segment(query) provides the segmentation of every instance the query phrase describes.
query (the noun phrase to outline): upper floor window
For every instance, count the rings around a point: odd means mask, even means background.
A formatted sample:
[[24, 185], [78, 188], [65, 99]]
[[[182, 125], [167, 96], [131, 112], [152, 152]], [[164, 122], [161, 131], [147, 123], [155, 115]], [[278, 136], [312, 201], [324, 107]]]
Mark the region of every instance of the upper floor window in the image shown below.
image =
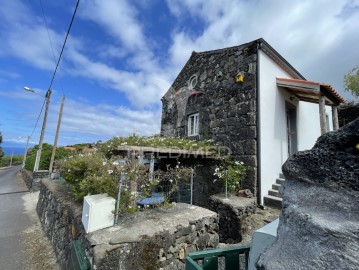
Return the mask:
[[194, 136], [198, 135], [199, 129], [199, 115], [200, 114], [196, 113], [191, 115], [188, 117], [188, 136]]

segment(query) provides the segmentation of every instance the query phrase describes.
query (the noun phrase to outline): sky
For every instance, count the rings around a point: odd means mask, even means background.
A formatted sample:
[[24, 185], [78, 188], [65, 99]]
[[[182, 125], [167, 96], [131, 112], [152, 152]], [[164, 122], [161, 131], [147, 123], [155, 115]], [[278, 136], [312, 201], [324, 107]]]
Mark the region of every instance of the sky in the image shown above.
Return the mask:
[[[55, 79], [51, 87], [52, 93], [44, 141], [53, 145], [62, 95], [66, 96], [58, 145], [104, 141], [115, 136], [126, 136], [131, 134], [146, 135], [158, 134], [160, 130], [161, 108], [160, 100], [189, 58], [193, 50], [198, 52], [239, 45], [262, 37], [308, 80], [329, 83], [347, 100], [354, 99], [349, 93], [344, 91], [343, 76], [359, 63], [359, 0], [252, 0], [134, 0], [81, 0]], [[39, 141], [43, 114], [34, 129], [62, 47], [77, 0], [50, 1], [0, 0], [0, 130], [6, 143], [24, 143], [31, 134], [30, 142], [35, 144]], [[24, 86], [34, 89], [37, 94], [24, 91]]]

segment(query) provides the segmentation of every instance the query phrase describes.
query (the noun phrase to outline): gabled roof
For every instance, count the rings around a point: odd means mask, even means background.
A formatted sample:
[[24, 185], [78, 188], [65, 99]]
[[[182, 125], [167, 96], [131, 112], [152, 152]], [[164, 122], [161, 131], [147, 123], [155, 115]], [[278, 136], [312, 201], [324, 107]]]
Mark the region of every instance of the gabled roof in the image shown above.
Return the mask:
[[345, 103], [345, 101], [337, 92], [332, 86], [328, 84], [311, 81], [302, 80], [298, 79], [276, 78], [277, 85], [284, 88], [289, 92], [294, 95], [300, 100], [314, 103], [318, 103], [320, 94], [325, 96], [325, 101], [327, 105], [333, 105], [333, 104], [337, 105], [341, 103]]
[[[262, 38], [260, 38], [255, 40], [241, 45], [225, 48], [201, 52], [197, 52], [193, 51], [191, 56], [187, 62], [184, 66], [174, 82], [173, 81], [172, 87], [176, 88], [176, 84], [177, 80], [186, 70], [187, 65], [192, 64], [196, 65], [197, 58], [202, 57], [208, 55], [208, 59], [212, 54], [225, 54], [231, 51], [240, 51], [246, 48], [251, 48], [256, 51], [261, 50], [267, 55], [292, 77], [295, 79], [289, 79], [277, 78], [277, 84], [280, 84], [286, 80], [286, 83], [290, 83], [288, 80], [292, 80], [291, 83], [295, 83], [301, 84], [301, 90], [295, 90], [297, 96], [302, 100], [313, 102], [317, 103], [320, 92], [326, 95], [326, 104], [336, 104], [345, 103], [345, 100], [337, 93], [333, 87], [328, 84], [323, 83], [319, 83], [311, 81], [306, 81], [305, 77], [301, 74], [282, 56], [271, 46]], [[306, 89], [308, 85], [312, 85], [311, 89]], [[293, 91], [294, 87], [286, 87], [289, 88]]]
[[225, 55], [232, 51], [240, 51], [247, 48], [255, 51], [261, 50], [265, 53], [289, 74], [294, 78], [301, 79], [305, 79], [303, 75], [302, 75], [272, 47], [262, 38], [260, 38], [253, 41], [240, 45], [219, 49], [201, 52], [197, 52], [193, 51], [190, 57], [182, 69], [173, 83], [171, 87], [177, 89], [177, 78], [182, 77], [187, 70], [187, 66], [191, 64], [196, 65], [201, 64], [196, 62], [196, 60], [201, 57], [202, 58], [207, 59], [206, 56], [208, 56], [208, 60], [212, 55], [218, 55], [222, 54]]

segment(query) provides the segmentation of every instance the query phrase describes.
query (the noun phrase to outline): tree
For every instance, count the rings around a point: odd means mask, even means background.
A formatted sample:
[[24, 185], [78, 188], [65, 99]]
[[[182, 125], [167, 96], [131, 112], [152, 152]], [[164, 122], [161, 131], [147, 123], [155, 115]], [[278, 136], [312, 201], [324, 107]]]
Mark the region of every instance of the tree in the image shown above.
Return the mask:
[[[0, 147], [0, 158], [2, 158], [5, 154], [1, 146]], [[0, 146], [3, 140], [2, 134], [0, 131]]]
[[359, 66], [356, 66], [349, 72], [344, 76], [344, 81], [345, 89], [348, 91], [352, 92], [353, 95], [359, 96]]

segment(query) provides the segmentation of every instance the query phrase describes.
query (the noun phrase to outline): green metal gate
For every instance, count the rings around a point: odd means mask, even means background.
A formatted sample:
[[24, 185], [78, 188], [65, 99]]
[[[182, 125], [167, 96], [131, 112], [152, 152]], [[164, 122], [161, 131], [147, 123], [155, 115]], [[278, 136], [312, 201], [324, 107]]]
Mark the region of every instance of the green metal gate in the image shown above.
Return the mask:
[[91, 267], [90, 263], [85, 253], [85, 251], [81, 241], [77, 240], [73, 240], [72, 243], [71, 251], [70, 255], [69, 268], [71, 270], [89, 270]]
[[[250, 246], [238, 246], [234, 247], [219, 249], [201, 251], [189, 253], [186, 259], [186, 270], [218, 270], [218, 257], [224, 257], [225, 270], [238, 270], [243, 269], [248, 270], [248, 265]], [[244, 262], [241, 266], [240, 254], [244, 254]], [[202, 267], [196, 262], [198, 261], [202, 261]]]

